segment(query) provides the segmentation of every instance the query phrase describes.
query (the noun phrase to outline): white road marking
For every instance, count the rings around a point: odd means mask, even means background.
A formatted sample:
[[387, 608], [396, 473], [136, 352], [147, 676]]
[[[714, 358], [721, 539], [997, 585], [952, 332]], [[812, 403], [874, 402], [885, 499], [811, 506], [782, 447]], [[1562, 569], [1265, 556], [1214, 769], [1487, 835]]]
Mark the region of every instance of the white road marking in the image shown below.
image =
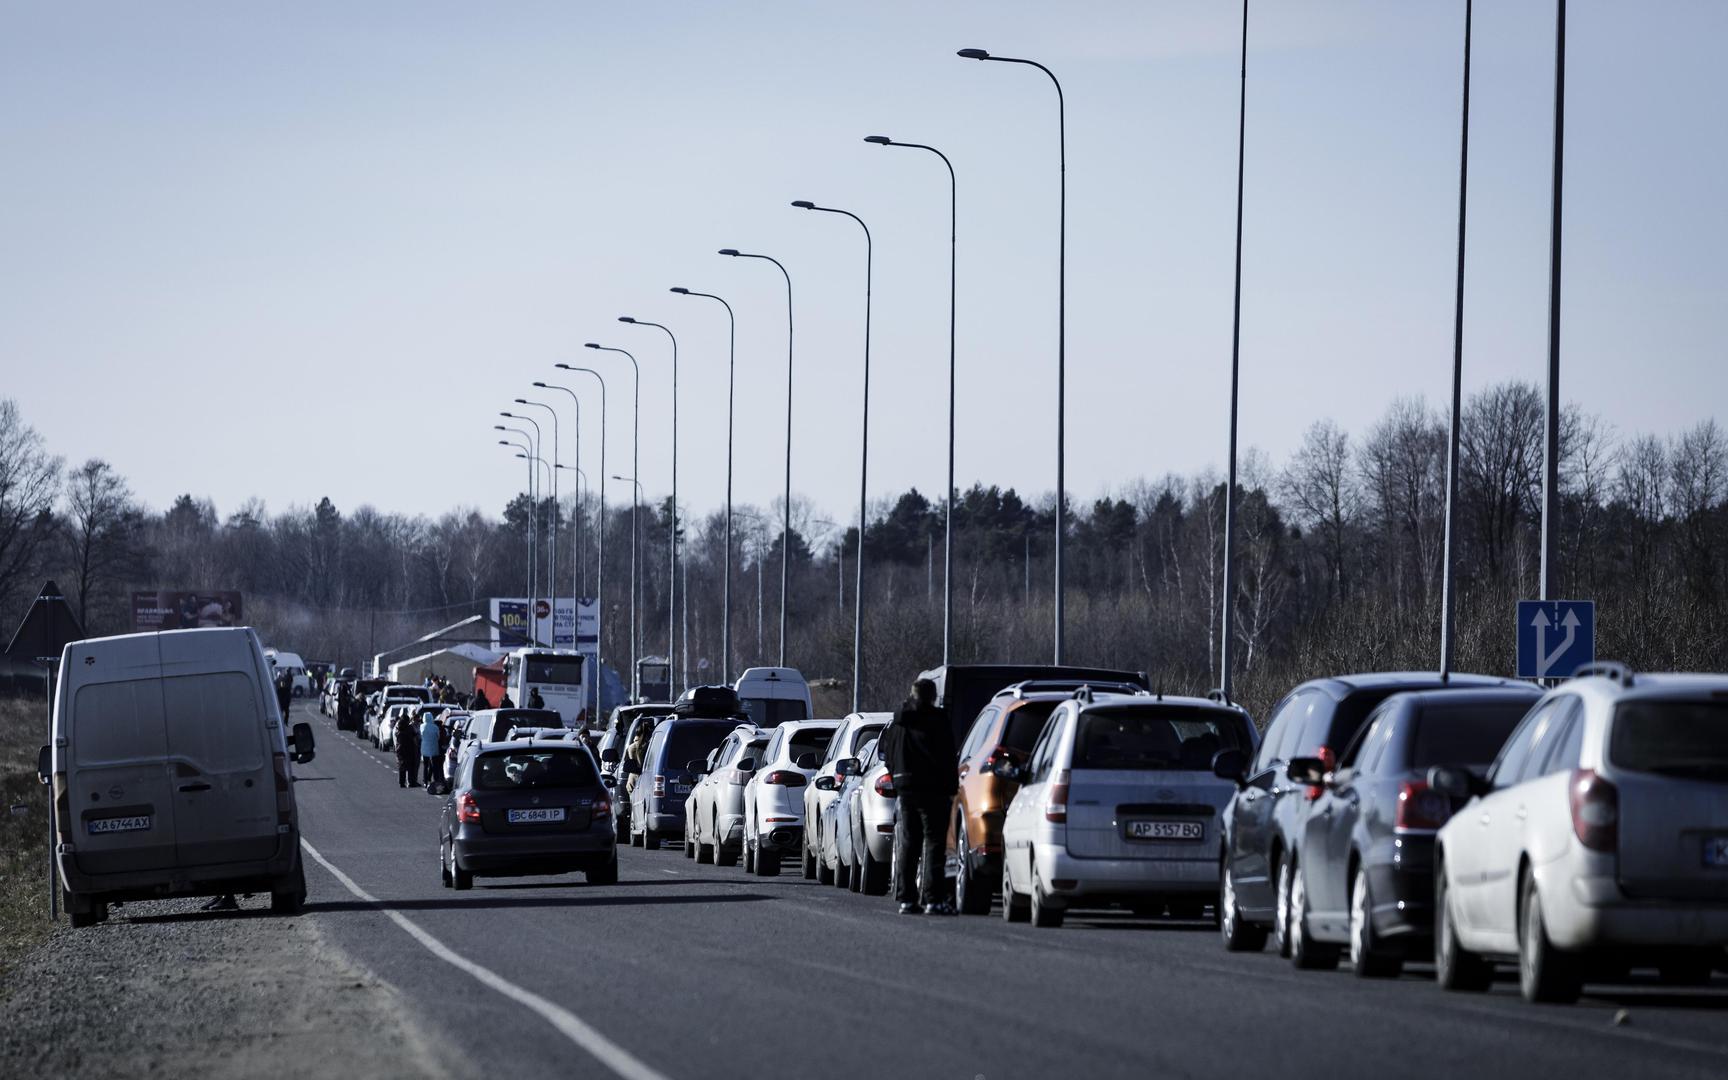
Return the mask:
[[301, 844], [307, 853], [334, 876], [356, 897], [376, 907], [438, 958], [468, 974], [484, 985], [536, 1012], [562, 1034], [618, 1076], [630, 1080], [668, 1080], [665, 1076], [637, 1058], [568, 1010], [507, 980], [496, 973], [460, 955], [412, 921], [362, 889], [352, 879], [323, 856], [302, 836]]

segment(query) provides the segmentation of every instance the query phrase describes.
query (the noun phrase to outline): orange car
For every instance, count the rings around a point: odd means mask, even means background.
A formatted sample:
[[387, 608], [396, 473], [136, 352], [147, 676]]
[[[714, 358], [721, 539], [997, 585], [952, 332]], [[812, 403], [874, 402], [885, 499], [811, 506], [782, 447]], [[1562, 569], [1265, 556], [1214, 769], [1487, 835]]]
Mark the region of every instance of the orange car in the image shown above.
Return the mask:
[[[1030, 680], [1007, 687], [995, 695], [973, 721], [959, 754], [959, 786], [947, 841], [947, 863], [955, 878], [955, 902], [961, 913], [987, 914], [1001, 879], [1002, 826], [1005, 813], [1019, 785], [994, 775], [990, 768], [1002, 760], [1023, 765], [1051, 713], [1059, 703], [1072, 697], [1078, 681]], [[1100, 689], [1116, 689], [1118, 684], [1091, 684]], [[1138, 687], [1127, 687], [1125, 692], [1136, 692]]]

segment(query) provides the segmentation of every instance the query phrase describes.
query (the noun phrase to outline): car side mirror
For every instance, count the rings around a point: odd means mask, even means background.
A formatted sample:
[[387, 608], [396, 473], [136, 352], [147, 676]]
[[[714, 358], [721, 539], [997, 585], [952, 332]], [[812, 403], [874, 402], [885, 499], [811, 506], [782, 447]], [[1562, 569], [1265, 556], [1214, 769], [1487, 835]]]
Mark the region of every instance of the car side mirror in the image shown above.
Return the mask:
[[46, 744], [39, 748], [37, 759], [37, 774], [39, 782], [45, 785], [50, 783], [52, 779], [52, 748]]
[[1479, 779], [1468, 769], [1456, 766], [1432, 766], [1427, 772], [1427, 783], [1430, 788], [1453, 799], [1464, 800], [1482, 793], [1486, 788], [1485, 782]]
[[614, 764], [620, 760], [620, 755], [618, 750], [614, 747], [609, 747], [602, 750], [600, 756], [603, 763]]
[[795, 766], [800, 769], [814, 769], [819, 765], [817, 755], [813, 752], [807, 752], [800, 755], [795, 761]]
[[1296, 784], [1313, 787], [1323, 786], [1328, 771], [1324, 762], [1319, 757], [1299, 757], [1291, 759], [1287, 764], [1286, 771], [1287, 778]]
[[857, 775], [860, 769], [860, 760], [854, 757], [839, 759], [835, 767], [835, 775], [839, 777], [848, 777]]
[[1216, 777], [1234, 782], [1239, 788], [1245, 784], [1248, 762], [1247, 756], [1243, 751], [1236, 749], [1226, 749], [1214, 754], [1212, 761], [1212, 771]]
[[818, 790], [830, 792], [836, 790], [837, 784], [836, 777], [828, 775], [823, 775], [816, 778], [813, 782], [812, 786]]
[[292, 758], [295, 763], [303, 764], [312, 761], [315, 756], [315, 738], [310, 724], [305, 722], [293, 724], [292, 731]]
[[991, 764], [989, 772], [1000, 779], [1013, 782], [1020, 782], [1024, 779], [1021, 767], [1012, 761], [1001, 760]]

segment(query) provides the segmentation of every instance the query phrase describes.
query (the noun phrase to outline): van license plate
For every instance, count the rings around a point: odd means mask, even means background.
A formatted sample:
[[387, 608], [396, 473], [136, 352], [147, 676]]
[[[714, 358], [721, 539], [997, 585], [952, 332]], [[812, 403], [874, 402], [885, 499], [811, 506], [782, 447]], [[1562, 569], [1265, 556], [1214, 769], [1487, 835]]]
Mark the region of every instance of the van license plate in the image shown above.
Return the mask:
[[1728, 835], [1706, 837], [1703, 847], [1703, 862], [1706, 867], [1728, 869]]
[[99, 834], [149, 830], [152, 826], [152, 817], [148, 815], [100, 818], [88, 819], [87, 824], [88, 833]]
[[512, 809], [507, 811], [507, 821], [512, 824], [521, 823], [538, 823], [561, 822], [565, 820], [565, 808], [556, 808], [524, 809]]
[[1173, 841], [1199, 841], [1204, 839], [1204, 825], [1200, 822], [1145, 820], [1129, 820], [1124, 825], [1126, 839], [1132, 840]]

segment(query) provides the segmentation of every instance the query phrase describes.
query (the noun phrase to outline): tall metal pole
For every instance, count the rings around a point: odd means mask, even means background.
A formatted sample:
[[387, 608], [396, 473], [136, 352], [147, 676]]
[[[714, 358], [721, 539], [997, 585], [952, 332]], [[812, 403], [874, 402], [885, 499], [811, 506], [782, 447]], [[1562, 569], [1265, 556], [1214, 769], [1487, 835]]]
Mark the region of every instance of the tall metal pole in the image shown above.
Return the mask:
[[1561, 300], [1562, 296], [1562, 218], [1566, 34], [1566, 0], [1557, 0], [1550, 262], [1549, 333], [1540, 570], [1540, 600], [1556, 599], [1559, 573], [1558, 544], [1560, 525], [1560, 492], [1559, 481]]
[[[600, 384], [602, 402], [600, 432], [600, 470], [596, 598], [597, 614], [595, 653], [597, 673], [603, 658], [605, 603], [604, 575], [605, 571], [606, 507], [605, 482], [608, 474], [606, 460], [607, 438], [607, 389], [604, 378], [596, 371], [589, 368], [558, 365], [561, 369], [593, 375]], [[564, 386], [536, 382], [534, 386], [563, 391], [570, 396], [580, 418], [580, 399], [574, 390]], [[575, 616], [576, 622], [573, 630], [574, 646], [580, 651], [580, 611], [578, 606]], [[600, 710], [597, 679], [596, 700], [596, 712]]]
[[788, 592], [789, 584], [790, 514], [793, 413], [793, 306], [792, 285], [788, 271], [778, 260], [768, 255], [748, 253], [729, 248], [720, 250], [719, 254], [737, 257], [761, 259], [773, 263], [781, 272], [786, 282], [788, 335], [787, 342], [787, 416], [784, 473], [782, 552], [778, 666], [786, 666]]
[[942, 160], [950, 175], [951, 189], [949, 377], [947, 467], [945, 510], [943, 625], [943, 666], [950, 662], [952, 635], [952, 568], [953, 510], [955, 486], [956, 351], [957, 285], [957, 182], [952, 164], [944, 153], [929, 145], [899, 142], [885, 136], [867, 136], [864, 141], [878, 145], [922, 149], [934, 154]]
[[[864, 594], [864, 565], [863, 548], [867, 517], [867, 499], [871, 317], [873, 268], [873, 241], [869, 228], [859, 216], [849, 211], [816, 205], [808, 201], [792, 202], [794, 207], [843, 215], [855, 221], [862, 229], [866, 243], [866, 281], [864, 315], [863, 369], [861, 408], [861, 440], [859, 490], [858, 547], [855, 557], [854, 634], [852, 693], [851, 711], [858, 712], [861, 708], [863, 598]], [[840, 554], [843, 563], [843, 533]]]
[[727, 444], [724, 543], [722, 644], [722, 682], [731, 683], [730, 662], [732, 657], [730, 608], [733, 559], [733, 471], [735, 360], [735, 315], [729, 303], [717, 295], [692, 291], [683, 287], [674, 287], [669, 290], [675, 294], [713, 299], [719, 302], [726, 310], [729, 322]]
[[668, 607], [668, 677], [670, 696], [675, 699], [681, 689], [673, 681], [673, 672], [677, 671], [676, 610], [677, 571], [679, 538], [678, 523], [679, 508], [677, 486], [678, 444], [678, 349], [676, 337], [669, 328], [661, 324], [639, 320], [625, 315], [618, 320], [626, 324], [655, 327], [666, 333], [671, 342], [672, 352], [672, 401], [671, 524], [669, 550]]
[[1242, 234], [1244, 187], [1246, 70], [1248, 19], [1248, 0], [1243, 0], [1239, 113], [1238, 163], [1231, 373], [1228, 473], [1226, 490], [1220, 664], [1220, 687], [1226, 700], [1230, 700], [1232, 687], [1231, 663], [1234, 628], [1234, 511], [1237, 470], [1237, 436], [1239, 393], [1240, 325], [1242, 268]]
[[1455, 507], [1457, 501], [1461, 414], [1462, 345], [1466, 259], [1467, 196], [1472, 16], [1473, 0], [1465, 0], [1463, 64], [1455, 297], [1454, 340], [1443, 553], [1442, 612], [1440, 647], [1440, 675], [1448, 677], [1454, 665], [1455, 574]]
[[[585, 343], [586, 348], [622, 354], [631, 362], [634, 382], [632, 432], [632, 460], [633, 500], [630, 527], [631, 538], [630, 603], [630, 640], [629, 655], [630, 673], [628, 681], [632, 699], [640, 699], [640, 687], [637, 669], [640, 647], [637, 611], [639, 595], [637, 550], [638, 544], [641, 485], [633, 479], [639, 475], [639, 429], [640, 377], [639, 366], [634, 356], [625, 350], [592, 343]], [[568, 365], [558, 364], [559, 368], [568, 369]]]
[[[534, 563], [533, 526], [531, 514], [527, 522], [528, 527], [527, 548], [528, 552], [525, 594], [532, 605]], [[534, 471], [531, 464], [529, 466], [528, 495], [531, 506], [534, 498]], [[519, 444], [509, 439], [499, 439], [498, 445], [528, 450], [527, 444]], [[494, 425], [495, 430], [503, 432], [515, 432], [523, 434], [525, 440], [527, 434], [501, 425]]]
[[[557, 648], [556, 624], [557, 620], [556, 560], [557, 548], [557, 537], [562, 518], [558, 492], [559, 426], [556, 410], [549, 404], [517, 398], [514, 403], [542, 408], [550, 413], [554, 434], [554, 451], [552, 457], [552, 493], [553, 509], [548, 561], [548, 589], [552, 615], [551, 646]], [[576, 464], [579, 471], [580, 432], [578, 427], [577, 438], [578, 456]], [[578, 492], [577, 507], [581, 507], [581, 498]], [[573, 626], [572, 646], [575, 636]]]
[[1057, 430], [1057, 498], [1055, 520], [1054, 574], [1055, 580], [1053, 652], [1053, 663], [1059, 665], [1064, 662], [1065, 640], [1065, 591], [1064, 554], [1066, 522], [1065, 456], [1065, 399], [1066, 221], [1065, 100], [1060, 82], [1051, 70], [1042, 64], [1029, 59], [993, 56], [981, 49], [962, 49], [957, 54], [963, 58], [1020, 64], [1036, 68], [1048, 76], [1056, 90], [1058, 101], [1059, 149], [1059, 252]]
[[[538, 560], [539, 506], [540, 490], [538, 486], [538, 475], [530, 459], [529, 508], [529, 570], [528, 621], [531, 629], [530, 644], [538, 645], [538, 628], [535, 616], [538, 598]], [[531, 456], [536, 453], [538, 446], [537, 438], [520, 429], [497, 426], [499, 430], [505, 430], [522, 436], [530, 445], [523, 449]], [[522, 420], [534, 425], [532, 419], [501, 411], [500, 416]], [[539, 428], [535, 425], [537, 436]]]

